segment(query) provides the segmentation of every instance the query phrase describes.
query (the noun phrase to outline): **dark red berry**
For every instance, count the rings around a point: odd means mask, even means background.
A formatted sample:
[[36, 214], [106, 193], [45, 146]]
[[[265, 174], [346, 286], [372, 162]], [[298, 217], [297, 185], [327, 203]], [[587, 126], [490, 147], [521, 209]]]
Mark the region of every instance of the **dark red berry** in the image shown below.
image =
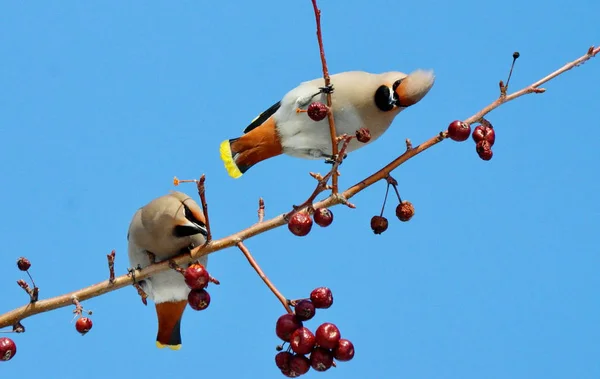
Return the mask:
[[332, 366], [333, 362], [333, 355], [332, 351], [321, 347], [317, 347], [311, 352], [310, 359], [311, 367], [317, 371], [326, 371]]
[[27, 271], [31, 266], [31, 262], [26, 258], [24, 257], [20, 257], [17, 261], [17, 265], [20, 271]]
[[210, 280], [210, 276], [208, 272], [204, 266], [200, 264], [196, 263], [191, 265], [185, 270], [184, 275], [184, 279], [186, 284], [192, 289], [203, 289], [207, 287]]
[[316, 343], [320, 346], [327, 349], [333, 349], [337, 346], [341, 336], [340, 332], [336, 325], [332, 323], [322, 323], [317, 329], [315, 333]]
[[8, 361], [12, 359], [13, 358], [17, 351], [16, 345], [12, 339], [5, 337], [1, 337], [0, 340], [0, 361]]
[[491, 144], [486, 140], [482, 140], [476, 144], [476, 150], [479, 156], [482, 160], [488, 161], [492, 158], [493, 154], [492, 150], [491, 149]]
[[333, 221], [333, 213], [327, 208], [317, 208], [314, 212], [314, 220], [316, 224], [322, 227], [326, 227], [330, 225]]
[[288, 228], [294, 235], [299, 236], [306, 236], [310, 231], [312, 227], [313, 222], [309, 214], [305, 212], [298, 212], [293, 214], [288, 223]]
[[471, 130], [470, 126], [462, 121], [456, 120], [449, 124], [448, 130], [448, 135], [452, 140], [457, 141], [465, 141], [469, 137]]
[[404, 222], [408, 221], [413, 217], [415, 212], [414, 207], [411, 202], [405, 200], [400, 203], [396, 208], [396, 215], [400, 221]]
[[300, 376], [305, 374], [309, 371], [310, 367], [310, 360], [303, 355], [296, 355], [291, 358], [289, 366], [290, 368], [290, 373], [297, 374], [294, 376]]
[[277, 366], [280, 370], [289, 370], [290, 368], [290, 361], [293, 356], [294, 355], [289, 352], [285, 351], [283, 351], [276, 354], [275, 358], [275, 362]]
[[92, 321], [90, 318], [84, 317], [80, 317], [77, 321], [75, 327], [76, 325], [76, 330], [83, 335], [90, 331], [93, 325]]
[[491, 147], [495, 142], [495, 132], [493, 128], [488, 126], [478, 125], [474, 130], [472, 136], [473, 140], [477, 143], [481, 141], [485, 140], [489, 142]]
[[372, 216], [371, 223], [370, 222], [371, 228], [375, 234], [380, 234], [387, 230], [388, 226], [388, 221], [385, 217], [381, 216]]
[[206, 290], [202, 289], [192, 289], [188, 295], [188, 302], [191, 308], [195, 310], [200, 311], [206, 309], [210, 304], [211, 299], [209, 294]]
[[326, 287], [320, 287], [313, 290], [310, 295], [310, 299], [312, 302], [315, 308], [319, 308], [324, 309], [329, 308], [333, 303], [333, 297], [332, 293], [330, 289]]
[[276, 335], [284, 341], [289, 342], [291, 337], [292, 333], [298, 329], [303, 327], [303, 323], [295, 315], [289, 314], [284, 314], [277, 320], [276, 325]]
[[327, 113], [328, 107], [324, 104], [320, 102], [312, 102], [308, 107], [307, 111], [308, 115], [312, 120], [316, 121], [320, 121], [327, 117]]
[[291, 334], [290, 341], [290, 346], [295, 353], [303, 355], [311, 352], [315, 345], [316, 339], [314, 334], [306, 327], [301, 328], [297, 329]]
[[296, 305], [294, 310], [296, 315], [299, 320], [304, 321], [309, 320], [313, 318], [315, 314], [315, 307], [311, 300], [304, 299], [304, 300], [299, 301]]
[[335, 359], [339, 361], [347, 361], [351, 360], [354, 356], [354, 347], [351, 341], [343, 338], [339, 340], [337, 347], [333, 351]]
[[366, 143], [370, 141], [371, 137], [371, 135], [369, 129], [365, 128], [361, 128], [357, 130], [355, 135], [356, 135], [357, 140], [362, 143]]

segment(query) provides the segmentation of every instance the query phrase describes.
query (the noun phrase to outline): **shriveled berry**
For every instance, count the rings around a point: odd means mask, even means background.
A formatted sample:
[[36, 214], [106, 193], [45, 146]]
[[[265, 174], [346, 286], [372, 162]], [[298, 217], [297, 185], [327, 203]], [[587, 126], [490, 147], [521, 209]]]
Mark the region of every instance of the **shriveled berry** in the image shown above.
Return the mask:
[[314, 220], [316, 224], [322, 227], [326, 227], [330, 225], [333, 221], [333, 213], [327, 208], [317, 208], [314, 212]]
[[0, 361], [8, 361], [12, 359], [15, 355], [17, 351], [16, 345], [14, 341], [11, 339], [7, 337], [1, 337], [0, 340]]
[[306, 356], [295, 354], [291, 359], [289, 364], [291, 373], [296, 374], [295, 376], [300, 376], [305, 374], [309, 371], [310, 367], [310, 360]]
[[347, 361], [351, 360], [354, 356], [354, 347], [351, 341], [342, 338], [339, 341], [337, 346], [333, 352], [335, 359], [339, 361]]
[[372, 217], [370, 225], [371, 225], [371, 228], [375, 234], [380, 234], [387, 230], [388, 226], [388, 221], [385, 217], [376, 215]]
[[303, 327], [303, 323], [295, 315], [289, 314], [284, 314], [277, 320], [276, 325], [276, 335], [284, 341], [289, 342], [291, 337], [292, 333], [298, 329]]
[[315, 308], [328, 309], [333, 303], [333, 296], [331, 290], [327, 287], [320, 287], [313, 290], [310, 295], [310, 299], [312, 302]]
[[17, 265], [20, 271], [27, 271], [31, 266], [31, 262], [26, 258], [24, 257], [20, 257], [17, 261]]
[[316, 347], [311, 353], [310, 358], [311, 367], [317, 371], [326, 371], [332, 366], [333, 362], [333, 354], [331, 350], [320, 347]]
[[310, 353], [314, 347], [316, 342], [316, 338], [314, 334], [306, 327], [301, 328], [297, 329], [291, 334], [290, 341], [290, 347], [295, 353], [304, 355]]
[[484, 140], [488, 141], [491, 147], [495, 142], [495, 130], [491, 127], [482, 125], [478, 125], [474, 130], [472, 136], [473, 140], [477, 143]]
[[452, 140], [457, 141], [465, 141], [470, 136], [471, 129], [469, 125], [459, 120], [456, 120], [449, 124], [448, 131], [448, 135]]
[[411, 202], [404, 200], [396, 207], [396, 215], [400, 221], [404, 222], [408, 221], [413, 217], [415, 212], [414, 207]]
[[77, 321], [75, 327], [76, 325], [76, 330], [83, 335], [90, 331], [93, 325], [92, 321], [90, 318], [84, 317], [80, 317]]
[[188, 295], [188, 302], [191, 308], [195, 310], [200, 311], [206, 309], [210, 304], [211, 299], [209, 294], [206, 290], [202, 289], [192, 289]]
[[186, 284], [192, 289], [203, 289], [207, 287], [210, 280], [210, 276], [208, 272], [204, 266], [200, 264], [196, 263], [191, 265], [185, 270], [184, 275], [184, 279]]
[[315, 313], [315, 307], [312, 301], [307, 299], [305, 299], [298, 302], [295, 307], [295, 314], [298, 319], [302, 321], [310, 320], [314, 317]]
[[366, 143], [370, 141], [371, 137], [371, 133], [370, 133], [369, 129], [365, 128], [361, 128], [357, 130], [355, 135], [356, 135], [357, 140], [362, 143]]
[[492, 150], [491, 149], [491, 144], [486, 140], [482, 140], [476, 144], [476, 149], [477, 153], [482, 160], [488, 161], [492, 158], [493, 154]]
[[308, 107], [307, 111], [308, 115], [312, 120], [316, 121], [320, 121], [327, 117], [327, 114], [328, 106], [320, 102], [312, 102]]
[[276, 354], [275, 359], [276, 366], [281, 370], [289, 370], [290, 368], [290, 361], [293, 356], [294, 355], [289, 352], [285, 351], [283, 351]]
[[288, 223], [288, 228], [294, 235], [299, 236], [306, 236], [310, 231], [312, 227], [313, 222], [309, 214], [305, 212], [297, 212], [293, 214]]
[[317, 329], [315, 333], [315, 337], [317, 345], [327, 349], [333, 349], [337, 346], [341, 336], [340, 332], [336, 325], [332, 323], [322, 323]]

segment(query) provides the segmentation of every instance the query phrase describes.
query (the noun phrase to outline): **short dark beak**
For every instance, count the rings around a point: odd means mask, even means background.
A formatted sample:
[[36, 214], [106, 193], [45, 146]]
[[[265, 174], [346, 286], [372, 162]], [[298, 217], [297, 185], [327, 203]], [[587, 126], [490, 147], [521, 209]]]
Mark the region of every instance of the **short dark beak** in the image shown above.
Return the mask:
[[201, 234], [206, 237], [207, 235], [207, 230], [204, 225], [200, 225], [196, 223], [191, 223], [184, 225], [177, 225], [174, 230], [174, 235], [178, 237], [185, 237], [194, 235]]

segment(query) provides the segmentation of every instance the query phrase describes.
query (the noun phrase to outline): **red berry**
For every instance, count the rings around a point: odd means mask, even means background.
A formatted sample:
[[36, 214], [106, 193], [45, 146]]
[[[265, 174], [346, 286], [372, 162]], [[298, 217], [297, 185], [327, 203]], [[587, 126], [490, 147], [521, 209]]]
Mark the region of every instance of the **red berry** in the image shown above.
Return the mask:
[[300, 376], [305, 374], [309, 371], [310, 367], [310, 360], [303, 355], [294, 355], [291, 359], [289, 365], [290, 369], [290, 373], [292, 373], [296, 376]]
[[185, 270], [184, 275], [184, 279], [186, 284], [192, 289], [203, 289], [207, 287], [210, 280], [209, 274], [205, 267], [200, 264], [196, 263], [191, 265]]
[[314, 213], [314, 220], [316, 224], [322, 227], [326, 227], [330, 225], [333, 221], [333, 213], [327, 208], [317, 208]]
[[284, 314], [277, 320], [276, 325], [276, 335], [284, 341], [289, 342], [291, 337], [292, 333], [298, 329], [303, 327], [303, 323], [295, 315], [289, 314]]
[[402, 201], [396, 208], [396, 215], [400, 221], [405, 222], [410, 220], [414, 215], [414, 206], [408, 201]]
[[327, 117], [327, 113], [328, 107], [324, 104], [320, 102], [312, 102], [308, 107], [307, 111], [308, 115], [312, 120], [316, 121], [320, 121]]
[[333, 362], [333, 355], [332, 351], [321, 347], [317, 347], [311, 352], [310, 359], [311, 367], [317, 371], [326, 371], [332, 366]]
[[315, 314], [315, 308], [314, 304], [309, 300], [305, 299], [298, 302], [295, 307], [295, 312], [296, 316], [299, 320], [304, 321], [309, 320], [313, 318]]
[[195, 289], [190, 291], [188, 295], [188, 302], [191, 308], [195, 310], [200, 311], [206, 309], [210, 304], [211, 299], [209, 294], [206, 290], [202, 289]]
[[351, 341], [343, 338], [339, 340], [337, 347], [333, 351], [335, 359], [339, 361], [347, 361], [351, 360], [354, 356], [354, 347]]
[[371, 228], [375, 234], [380, 234], [387, 230], [388, 226], [388, 221], [385, 217], [381, 216], [372, 216], [371, 223], [370, 222]]
[[356, 135], [357, 140], [362, 143], [366, 143], [370, 141], [371, 137], [371, 135], [369, 129], [365, 128], [361, 128], [357, 130], [355, 135]]
[[1, 337], [0, 340], [0, 361], [8, 361], [13, 358], [17, 351], [16, 346], [16, 345], [12, 339], [5, 337]]
[[26, 258], [24, 257], [20, 257], [17, 261], [17, 265], [20, 271], [27, 271], [31, 266], [31, 262]]
[[76, 325], [76, 330], [83, 335], [90, 331], [93, 325], [92, 321], [90, 318], [84, 317], [80, 317], [77, 321], [75, 327]]
[[314, 334], [306, 327], [301, 328], [297, 329], [291, 334], [290, 341], [290, 346], [295, 353], [303, 355], [311, 352], [315, 345], [316, 339]]
[[495, 132], [493, 128], [493, 127], [481, 125], [479, 125], [474, 129], [472, 137], [473, 139], [476, 143], [485, 140], [489, 142], [491, 147], [495, 142]]
[[288, 228], [294, 235], [299, 236], [306, 236], [310, 231], [312, 227], [313, 222], [309, 214], [305, 212], [298, 212], [293, 214], [288, 223]]
[[310, 295], [310, 299], [312, 302], [315, 308], [328, 309], [333, 303], [333, 297], [332, 293], [330, 289], [326, 287], [320, 287], [313, 290]]
[[471, 130], [470, 126], [462, 121], [456, 120], [449, 124], [448, 130], [448, 135], [452, 140], [457, 141], [465, 141], [469, 137]]
[[340, 332], [336, 325], [331, 323], [322, 323], [317, 329], [315, 335], [317, 345], [324, 348], [329, 349], [333, 349], [337, 346], [341, 336]]
[[276, 354], [275, 358], [275, 362], [277, 366], [280, 370], [289, 370], [290, 368], [290, 361], [293, 356], [294, 355], [289, 352], [285, 351], [283, 351]]
[[488, 161], [492, 158], [493, 154], [492, 150], [491, 149], [491, 144], [486, 140], [482, 140], [476, 144], [476, 150], [480, 158], [486, 161]]

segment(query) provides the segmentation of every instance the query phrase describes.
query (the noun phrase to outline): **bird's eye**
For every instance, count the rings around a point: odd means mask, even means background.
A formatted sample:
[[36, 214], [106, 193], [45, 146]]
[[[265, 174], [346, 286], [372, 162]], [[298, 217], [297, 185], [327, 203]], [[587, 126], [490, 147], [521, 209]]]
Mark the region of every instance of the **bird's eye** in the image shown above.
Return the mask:
[[395, 92], [399, 85], [402, 83], [403, 79], [400, 79], [395, 82], [394, 83], [392, 88], [394, 92]]

